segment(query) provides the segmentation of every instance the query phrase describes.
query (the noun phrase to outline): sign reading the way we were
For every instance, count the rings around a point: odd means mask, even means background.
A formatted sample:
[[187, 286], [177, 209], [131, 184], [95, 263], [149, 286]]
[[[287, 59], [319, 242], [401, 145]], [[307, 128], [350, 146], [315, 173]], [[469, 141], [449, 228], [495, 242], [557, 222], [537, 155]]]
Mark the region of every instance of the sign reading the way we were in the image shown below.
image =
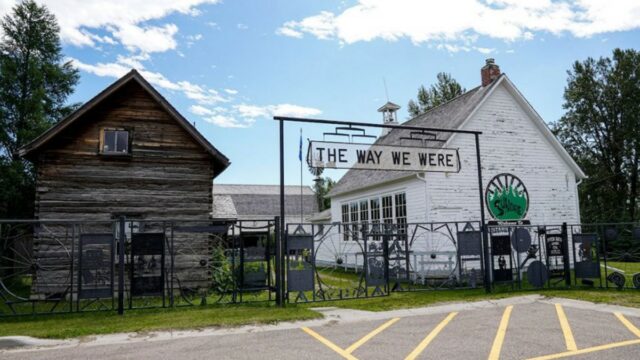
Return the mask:
[[460, 172], [460, 161], [457, 149], [378, 145], [317, 141], [310, 141], [307, 159], [309, 166], [316, 168], [350, 169], [387, 170], [429, 172]]

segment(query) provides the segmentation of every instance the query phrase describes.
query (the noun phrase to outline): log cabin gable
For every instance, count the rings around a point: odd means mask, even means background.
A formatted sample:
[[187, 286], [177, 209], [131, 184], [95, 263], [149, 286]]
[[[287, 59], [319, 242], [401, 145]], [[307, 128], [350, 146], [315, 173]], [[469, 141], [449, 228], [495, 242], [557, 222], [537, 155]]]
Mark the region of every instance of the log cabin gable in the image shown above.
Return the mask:
[[[182, 117], [135, 71], [119, 80], [67, 118], [62, 120], [34, 141], [21, 149], [21, 155], [35, 163], [37, 170], [36, 201], [36, 217], [42, 219], [92, 219], [107, 220], [120, 215], [148, 219], [174, 219], [178, 218], [199, 219], [209, 218], [212, 211], [212, 180], [229, 165], [229, 160], [216, 149]], [[121, 136], [122, 144], [111, 136]]]
[[36, 163], [38, 158], [51, 152], [68, 153], [75, 155], [103, 155], [103, 157], [112, 157], [113, 152], [104, 153], [102, 146], [104, 141], [103, 135], [105, 130], [121, 129], [127, 131], [129, 144], [128, 155], [135, 157], [136, 152], [146, 152], [146, 156], [167, 156], [180, 157], [179, 152], [190, 148], [191, 152], [199, 151], [203, 158], [208, 157], [214, 166], [214, 177], [226, 169], [230, 163], [228, 158], [221, 153], [160, 95], [136, 70], [132, 70], [66, 118], [62, 120], [33, 141], [21, 148], [19, 154]]

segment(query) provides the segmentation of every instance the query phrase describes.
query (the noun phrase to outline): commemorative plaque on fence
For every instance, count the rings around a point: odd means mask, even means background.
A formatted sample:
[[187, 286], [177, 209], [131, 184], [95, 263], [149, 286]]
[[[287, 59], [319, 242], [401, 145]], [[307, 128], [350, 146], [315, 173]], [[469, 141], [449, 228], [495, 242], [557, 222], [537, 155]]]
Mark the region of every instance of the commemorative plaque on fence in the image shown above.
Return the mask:
[[134, 233], [131, 237], [131, 262], [132, 266], [131, 277], [131, 292], [133, 296], [162, 296], [164, 288], [164, 233]]
[[87, 299], [108, 298], [113, 296], [113, 272], [114, 254], [113, 250], [114, 240], [113, 234], [109, 233], [103, 234], [84, 234], [80, 235], [79, 246], [79, 267], [78, 271], [79, 285], [78, 297], [81, 299]]
[[304, 292], [314, 290], [314, 272], [311, 260], [313, 257], [314, 246], [313, 235], [288, 235], [286, 245], [288, 262], [287, 265], [287, 289], [288, 293], [297, 292], [296, 301], [300, 300], [309, 301]]
[[598, 238], [596, 234], [573, 234], [574, 247], [577, 246], [577, 252], [575, 262], [575, 274], [576, 278], [596, 278], [600, 277], [600, 268], [597, 249]]

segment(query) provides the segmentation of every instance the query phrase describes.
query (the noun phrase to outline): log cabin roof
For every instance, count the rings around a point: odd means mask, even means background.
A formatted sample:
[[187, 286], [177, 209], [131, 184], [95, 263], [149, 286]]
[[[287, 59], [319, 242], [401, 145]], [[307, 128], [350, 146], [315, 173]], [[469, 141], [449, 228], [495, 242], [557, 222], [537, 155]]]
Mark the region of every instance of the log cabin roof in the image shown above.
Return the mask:
[[129, 83], [133, 81], [137, 82], [194, 140], [197, 143], [209, 154], [216, 165], [214, 168], [214, 177], [223, 172], [230, 164], [229, 159], [217, 149], [184, 117], [136, 70], [132, 70], [109, 86], [82, 106], [68, 116], [59, 121], [46, 131], [28, 144], [19, 149], [19, 155], [31, 161], [33, 161], [40, 150], [48, 143], [64, 130], [68, 128], [72, 125], [85, 114]]

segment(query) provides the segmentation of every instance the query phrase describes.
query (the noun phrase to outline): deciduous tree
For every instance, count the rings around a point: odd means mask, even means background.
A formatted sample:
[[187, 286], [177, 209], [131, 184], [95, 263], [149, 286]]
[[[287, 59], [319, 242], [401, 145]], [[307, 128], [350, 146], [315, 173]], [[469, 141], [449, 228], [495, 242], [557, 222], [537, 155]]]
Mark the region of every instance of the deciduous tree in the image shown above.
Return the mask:
[[638, 190], [640, 155], [640, 52], [633, 50], [614, 49], [612, 57], [590, 58], [583, 61], [576, 61], [569, 73], [564, 95], [564, 106], [566, 113], [554, 126], [554, 131], [570, 153], [589, 176], [580, 187], [580, 196], [582, 220], [590, 222], [613, 221], [635, 221], [638, 217]]

